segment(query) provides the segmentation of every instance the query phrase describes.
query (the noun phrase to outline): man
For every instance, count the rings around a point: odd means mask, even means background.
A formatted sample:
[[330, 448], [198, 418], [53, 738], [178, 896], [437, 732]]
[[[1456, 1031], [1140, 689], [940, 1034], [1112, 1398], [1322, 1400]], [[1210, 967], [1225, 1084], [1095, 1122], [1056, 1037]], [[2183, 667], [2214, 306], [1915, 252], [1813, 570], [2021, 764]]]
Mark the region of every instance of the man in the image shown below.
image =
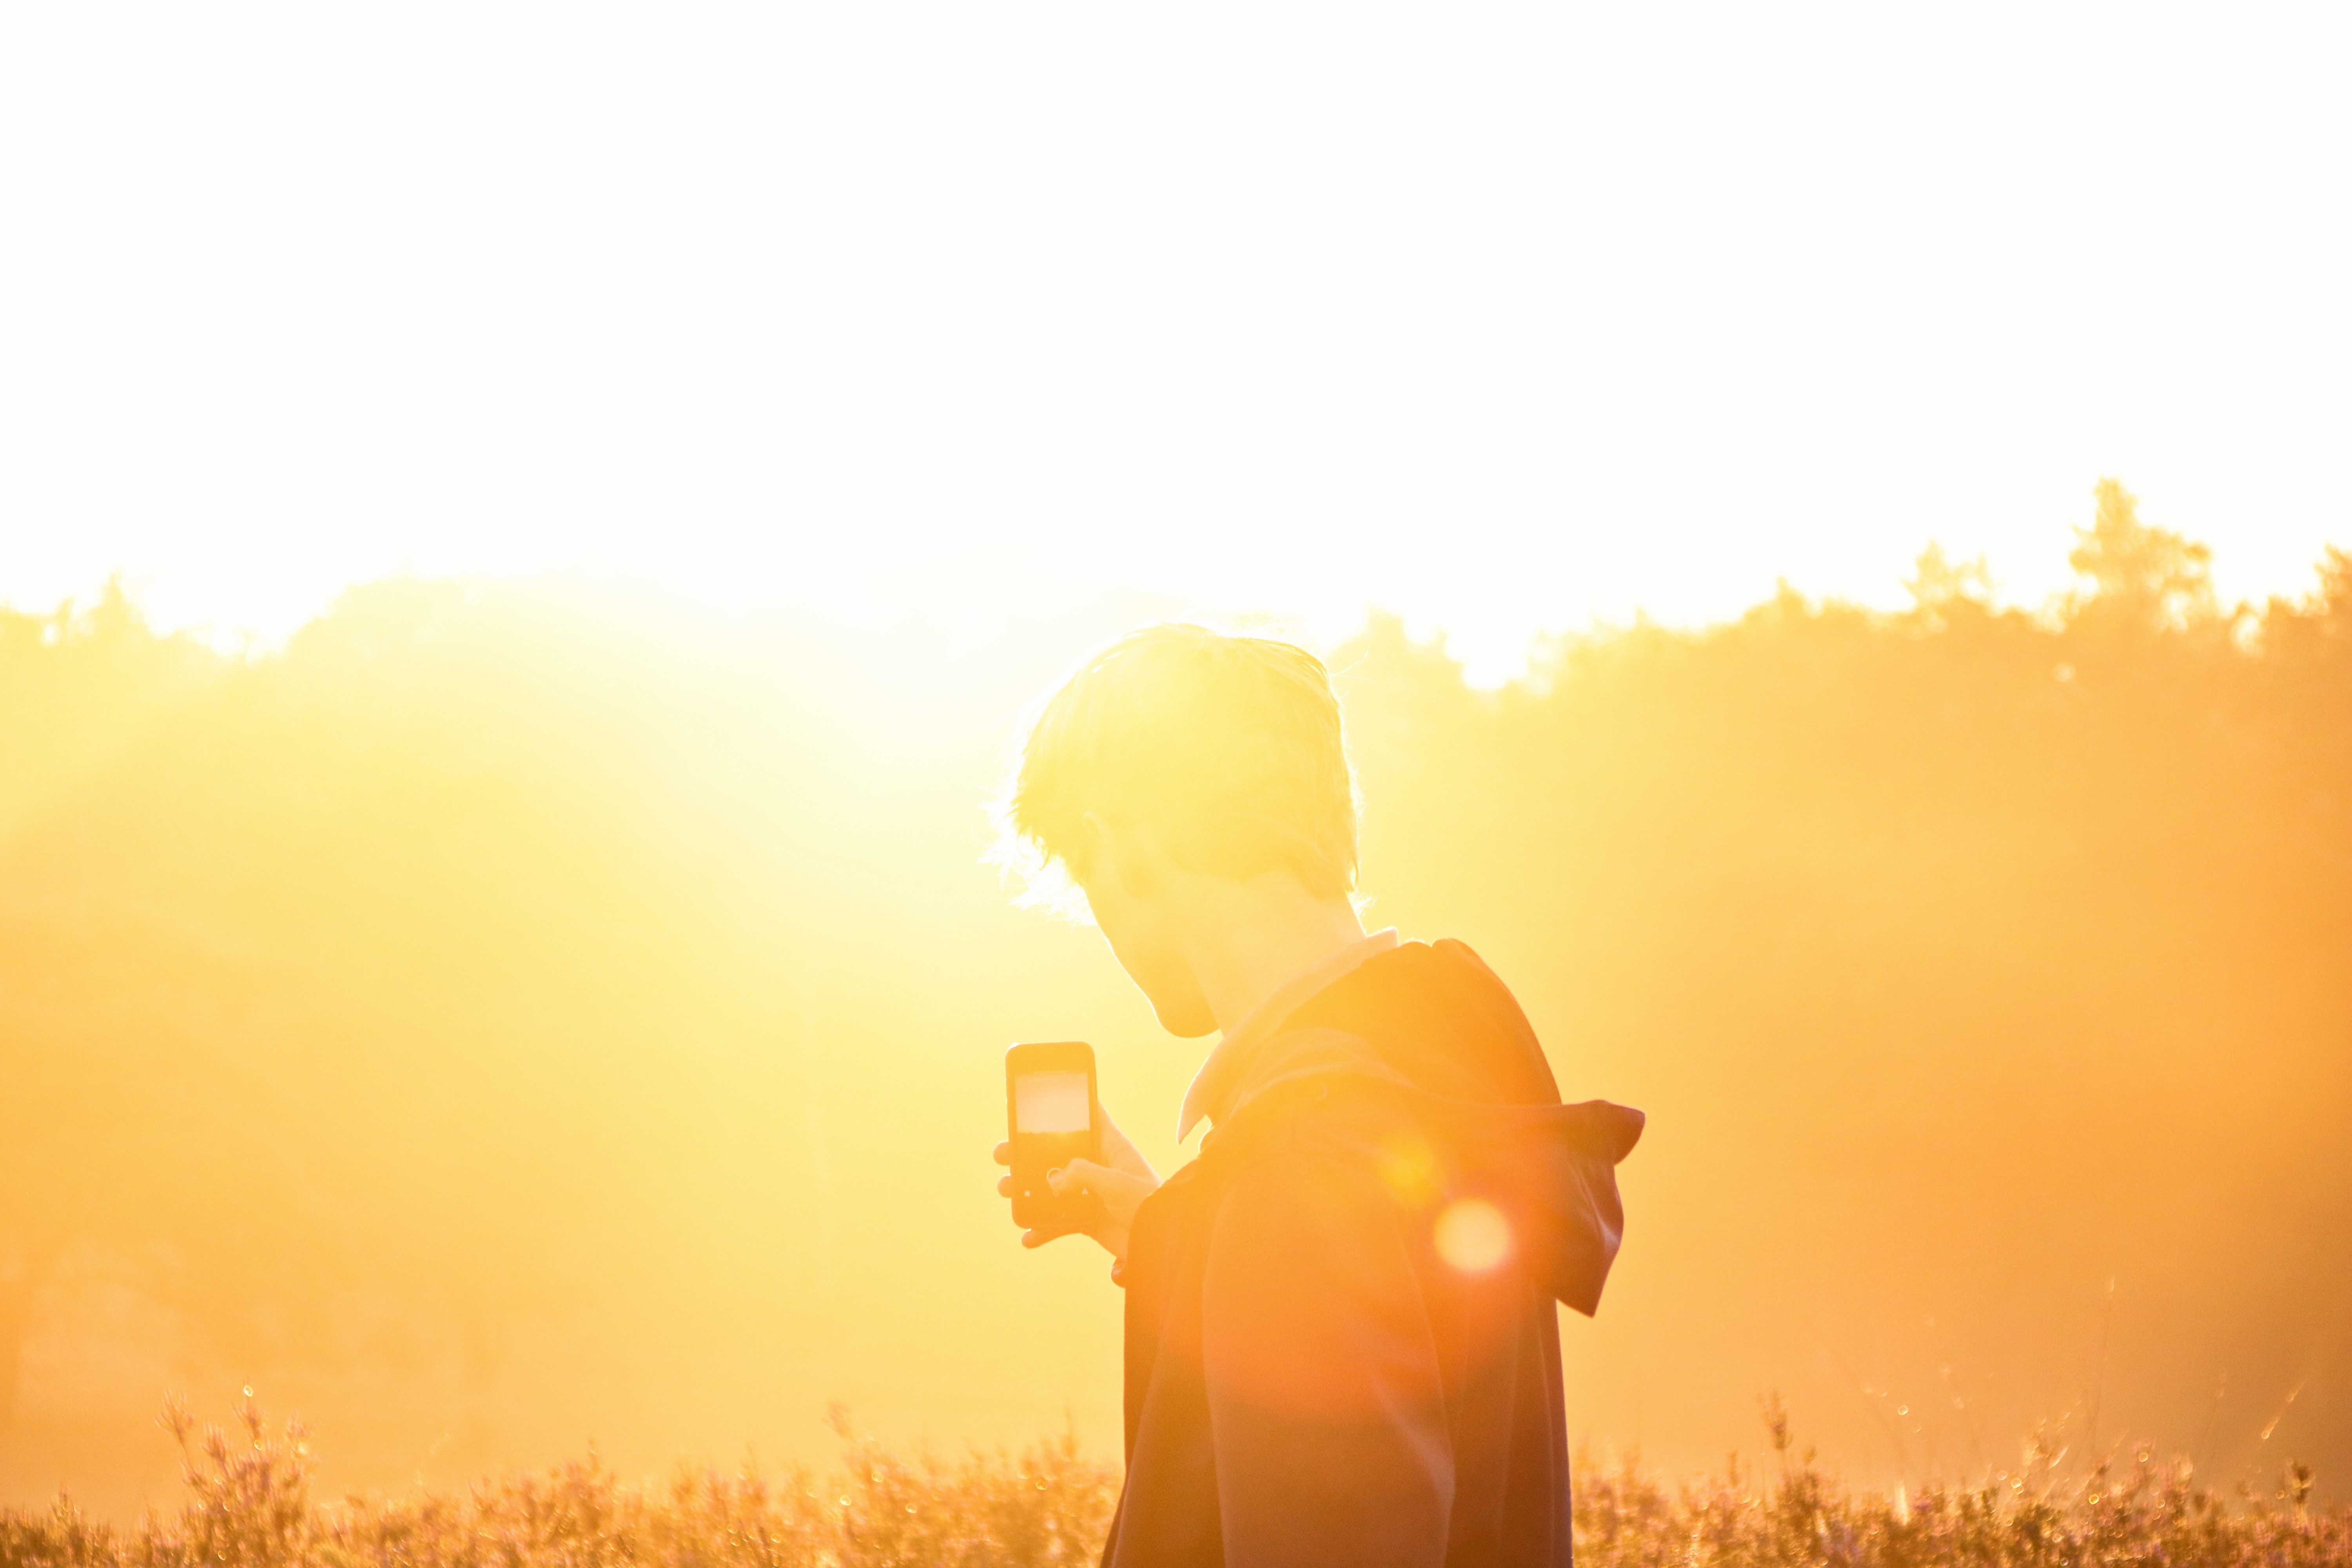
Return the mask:
[[1104, 1553], [1111, 1568], [1191, 1564], [1563, 1564], [1571, 1561], [1569, 1473], [1555, 1300], [1591, 1313], [1622, 1227], [1612, 1168], [1639, 1137], [1641, 1113], [1599, 1101], [1563, 1106], [1535, 1035], [1507, 989], [1465, 945], [1364, 933], [1354, 901], [1357, 811], [1339, 708], [1322, 663], [1290, 644], [1165, 625], [1132, 635], [1097, 656], [1050, 699], [1028, 735], [1004, 806], [1009, 837], [1036, 868], [1066, 870], [1118, 961], [1175, 1036], [1222, 1034], [1186, 1095], [1179, 1133], [1212, 1122], [1198, 1156], [1164, 1183], [1106, 1120], [1103, 1163], [1076, 1160], [1052, 1178], [1055, 1191], [1094, 1194], [1100, 1215], [1089, 1228], [1126, 1290], [1125, 1485]]

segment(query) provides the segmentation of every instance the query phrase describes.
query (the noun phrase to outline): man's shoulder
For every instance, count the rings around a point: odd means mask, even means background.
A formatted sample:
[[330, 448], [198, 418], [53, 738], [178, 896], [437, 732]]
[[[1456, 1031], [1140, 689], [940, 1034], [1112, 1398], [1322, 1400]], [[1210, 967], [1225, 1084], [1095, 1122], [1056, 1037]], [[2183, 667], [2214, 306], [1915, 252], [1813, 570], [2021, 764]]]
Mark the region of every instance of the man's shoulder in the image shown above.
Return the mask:
[[1410, 1094], [1395, 1080], [1345, 1070], [1306, 1074], [1268, 1089], [1204, 1142], [1201, 1156], [1188, 1167], [1190, 1194], [1173, 1205], [1202, 1238], [1232, 1228], [1228, 1216], [1241, 1211], [1255, 1233], [1267, 1215], [1280, 1214], [1297, 1229], [1300, 1245], [1310, 1246], [1333, 1226], [1356, 1235], [1368, 1226], [1387, 1226], [1409, 1217], [1414, 1201], [1434, 1191], [1442, 1157]]
[[1402, 943], [1320, 993], [1293, 1014], [1288, 1026], [1295, 1029], [1328, 1029], [1359, 1037], [1381, 1062], [1423, 1090], [1449, 1099], [1522, 1103], [1557, 1102], [1559, 1094], [1548, 1060], [1531, 1023], [1510, 989], [1473, 947], [1456, 938]]

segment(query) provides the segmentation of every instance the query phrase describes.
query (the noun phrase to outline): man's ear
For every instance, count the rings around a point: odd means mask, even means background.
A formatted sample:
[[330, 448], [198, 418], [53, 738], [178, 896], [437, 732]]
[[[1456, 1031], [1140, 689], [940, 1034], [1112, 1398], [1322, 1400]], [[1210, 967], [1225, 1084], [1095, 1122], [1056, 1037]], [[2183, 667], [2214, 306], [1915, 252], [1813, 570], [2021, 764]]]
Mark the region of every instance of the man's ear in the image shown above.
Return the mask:
[[1111, 856], [1112, 834], [1107, 824], [1093, 811], [1083, 813], [1076, 826], [1074, 842], [1065, 853], [1064, 859], [1074, 878], [1083, 883], [1089, 880], [1107, 879], [1116, 885], [1119, 874]]
[[1082, 816], [1080, 825], [1089, 876], [1099, 878], [1130, 897], [1148, 897], [1156, 891], [1160, 881], [1156, 860], [1157, 841], [1147, 832], [1114, 826], [1090, 811]]

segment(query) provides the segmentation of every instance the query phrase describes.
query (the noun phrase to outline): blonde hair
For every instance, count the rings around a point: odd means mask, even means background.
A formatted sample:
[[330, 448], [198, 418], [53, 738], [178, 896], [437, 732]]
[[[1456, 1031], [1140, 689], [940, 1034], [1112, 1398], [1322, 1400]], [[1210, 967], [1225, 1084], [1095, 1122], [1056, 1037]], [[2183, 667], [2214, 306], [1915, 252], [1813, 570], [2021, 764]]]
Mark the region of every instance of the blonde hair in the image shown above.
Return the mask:
[[1082, 845], [1081, 823], [1089, 812], [1108, 825], [1148, 827], [1174, 863], [1188, 869], [1242, 880], [1286, 868], [1313, 895], [1338, 898], [1351, 894], [1357, 871], [1357, 795], [1344, 742], [1339, 707], [1324, 664], [1307, 649], [1276, 639], [1223, 635], [1201, 626], [1172, 622], [1133, 632], [1091, 656], [1036, 711], [1000, 804], [999, 862], [1027, 876], [1033, 900], [1051, 901], [1053, 877]]

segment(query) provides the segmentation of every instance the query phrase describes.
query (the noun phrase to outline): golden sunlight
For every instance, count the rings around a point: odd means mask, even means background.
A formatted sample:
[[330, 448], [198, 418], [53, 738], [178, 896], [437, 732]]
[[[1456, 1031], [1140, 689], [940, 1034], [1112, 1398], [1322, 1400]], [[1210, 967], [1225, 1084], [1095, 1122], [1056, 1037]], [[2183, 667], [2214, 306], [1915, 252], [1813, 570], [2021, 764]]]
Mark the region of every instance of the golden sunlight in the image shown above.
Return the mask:
[[1343, 1563], [2340, 1564], [2352, 1558], [2352, 8], [1181, 5], [566, 6], [528, 0], [351, 6], [114, 0], [0, 11], [0, 1568], [377, 1568]]

